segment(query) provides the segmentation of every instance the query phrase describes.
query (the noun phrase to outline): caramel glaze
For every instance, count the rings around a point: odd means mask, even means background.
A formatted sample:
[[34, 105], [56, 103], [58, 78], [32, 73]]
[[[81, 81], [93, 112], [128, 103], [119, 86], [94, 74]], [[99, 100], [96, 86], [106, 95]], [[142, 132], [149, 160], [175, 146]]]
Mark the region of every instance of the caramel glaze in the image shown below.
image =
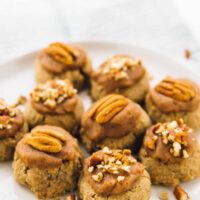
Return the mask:
[[96, 156], [101, 157], [105, 156], [103, 152], [101, 151], [99, 151], [97, 152], [85, 160], [84, 167], [84, 175], [87, 179], [87, 180], [96, 193], [105, 196], [119, 194], [125, 192], [129, 190], [136, 184], [138, 179], [140, 178], [144, 171], [144, 166], [140, 163], [136, 162], [136, 163], [129, 165], [131, 166], [130, 171], [127, 175], [126, 173], [126, 177], [122, 182], [118, 182], [116, 177], [119, 175], [123, 175], [123, 173], [121, 174], [116, 175], [110, 174], [108, 173], [104, 174], [103, 180], [99, 183], [95, 182], [92, 177], [92, 174], [88, 172], [88, 169], [92, 156]]
[[149, 94], [148, 94], [150, 99], [152, 102], [161, 112], [166, 113], [175, 112], [179, 112], [183, 111], [184, 112], [193, 111], [197, 109], [200, 104], [200, 90], [198, 86], [198, 85], [191, 81], [184, 79], [180, 79], [178, 80], [182, 80], [191, 85], [194, 89], [196, 95], [195, 96], [191, 101], [185, 102], [176, 100], [173, 98], [169, 97], [157, 92], [155, 89], [151, 90]]
[[[88, 112], [85, 113], [82, 119], [82, 123], [83, 133], [84, 134], [91, 140], [97, 142], [107, 137], [114, 138], [119, 138], [124, 136], [130, 133], [131, 132], [136, 131], [137, 133], [137, 126], [136, 126], [139, 116], [140, 118], [141, 109], [138, 105], [129, 100], [128, 99], [129, 102], [126, 107], [106, 123], [102, 124], [97, 123], [96, 121], [88, 116]], [[92, 105], [95, 106], [95, 105], [96, 104]]]
[[13, 117], [12, 118], [8, 116], [0, 116], [0, 121], [2, 120], [4, 121], [6, 119], [10, 120], [11, 129], [10, 127], [10, 129], [6, 129], [0, 130], [0, 139], [4, 139], [9, 137], [13, 137], [16, 133], [20, 131], [23, 126], [24, 120], [23, 114], [16, 108], [15, 111], [16, 111], [16, 115]]
[[128, 78], [125, 77], [118, 80], [116, 80], [114, 75], [102, 73], [100, 72], [93, 73], [93, 77], [92, 75], [93, 80], [100, 84], [105, 90], [105, 91], [109, 93], [112, 92], [116, 91], [118, 89], [126, 88], [131, 86], [135, 84], [144, 76], [146, 72], [144, 68], [141, 66], [142, 67], [138, 67], [133, 71], [129, 69], [125, 71], [127, 72]]
[[75, 70], [80, 69], [85, 65], [86, 61], [86, 54], [83, 49], [77, 46], [71, 45], [70, 45], [76, 52], [77, 50], [78, 56], [75, 57], [74, 60], [73, 64], [67, 66], [62, 63], [55, 60], [43, 49], [38, 55], [38, 60], [42, 67], [49, 72], [55, 74], [60, 74], [68, 70]]
[[[156, 146], [154, 150], [150, 150], [145, 144], [149, 143], [147, 142], [153, 139], [151, 138], [154, 136], [154, 132], [153, 132], [155, 125], [147, 129], [147, 131], [144, 138], [144, 146], [147, 151], [148, 155], [152, 157], [153, 158], [165, 163], [174, 163], [182, 161], [185, 158], [175, 157], [170, 153], [170, 149], [169, 145], [164, 144], [161, 137], [158, 137], [158, 139], [156, 142]], [[187, 134], [187, 141], [188, 145], [187, 145], [186, 149], [190, 157], [193, 153], [196, 149], [197, 145], [197, 141], [194, 132]]]
[[45, 106], [43, 102], [37, 102], [31, 99], [31, 103], [32, 105], [35, 109], [37, 111], [40, 113], [45, 114], [58, 114], [73, 113], [78, 102], [78, 97], [79, 99], [78, 95], [73, 95], [75, 96], [66, 99], [66, 100], [59, 104], [57, 104], [55, 108], [51, 108], [47, 106]]
[[[66, 161], [70, 161], [74, 160], [78, 158], [82, 159], [82, 154], [80, 150], [76, 139], [71, 136], [68, 132], [61, 128], [52, 126], [45, 125], [45, 127], [50, 129], [54, 129], [61, 132], [66, 135], [66, 142], [63, 147], [61, 152], [57, 153], [46, 153], [35, 149], [26, 143], [26, 137], [27, 139], [29, 133], [24, 136], [22, 140], [18, 143], [16, 149], [16, 153], [21, 160], [29, 167], [36, 167], [41, 169], [48, 168], [52, 168], [61, 166], [62, 163]], [[38, 125], [37, 128], [39, 127]]]

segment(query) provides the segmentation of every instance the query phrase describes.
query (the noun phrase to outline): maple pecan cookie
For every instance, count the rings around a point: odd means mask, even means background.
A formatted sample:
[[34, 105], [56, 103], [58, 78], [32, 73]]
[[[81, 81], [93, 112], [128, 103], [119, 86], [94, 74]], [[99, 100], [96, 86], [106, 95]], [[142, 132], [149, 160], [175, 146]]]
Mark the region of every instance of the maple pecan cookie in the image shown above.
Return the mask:
[[82, 154], [76, 139], [71, 136], [68, 132], [61, 128], [53, 126], [45, 125], [35, 127], [30, 133], [29, 133], [24, 136], [22, 140], [18, 143], [16, 148], [15, 155], [13, 163], [13, 170], [15, 179], [18, 183], [23, 185], [27, 187], [40, 199], [46, 199], [55, 198], [68, 192], [73, 191], [76, 186], [77, 180], [82, 164]]
[[14, 152], [15, 147], [17, 143], [23, 136], [28, 130], [28, 125], [21, 111], [16, 107], [7, 105], [5, 101], [2, 99], [0, 99], [0, 161], [5, 161], [12, 160]]
[[141, 60], [131, 58], [130, 56], [118, 55], [119, 56], [114, 56], [104, 62], [99, 68], [97, 72], [93, 73], [91, 80], [91, 96], [95, 101], [109, 94], [114, 93], [119, 93], [136, 102], [141, 102], [145, 97], [149, 89], [149, 78], [148, 74], [141, 61]]
[[42, 84], [37, 85], [31, 93], [30, 95], [30, 99], [27, 103], [25, 111], [25, 116], [31, 128], [37, 125], [48, 124], [58, 126], [63, 128], [69, 131], [73, 134], [76, 134], [79, 128], [81, 119], [81, 115], [83, 114], [83, 106], [82, 102], [73, 86], [69, 80], [52, 80]]
[[196, 136], [191, 128], [190, 128], [181, 120], [162, 123], [158, 123], [148, 129], [144, 138], [143, 145], [140, 151], [139, 156], [140, 161], [146, 166], [146, 170], [149, 172], [153, 184], [173, 185], [177, 185], [183, 181], [188, 181], [200, 176], [200, 147], [197, 141]]
[[92, 105], [88, 111], [84, 114], [82, 118], [80, 136], [86, 148], [90, 152], [103, 147], [107, 146], [111, 148], [121, 148], [119, 149], [128, 148], [133, 148], [139, 144], [139, 139], [150, 125], [151, 123], [149, 118], [145, 111], [136, 103], [121, 95], [115, 94], [111, 94], [101, 99]]
[[112, 150], [107, 147], [106, 146], [103, 150], [93, 153], [90, 157], [85, 160], [84, 164], [83, 171], [79, 180], [79, 186], [78, 184], [79, 191], [79, 195], [81, 200], [118, 200], [128, 200], [132, 199], [145, 200], [150, 200], [150, 188], [151, 184], [149, 175], [146, 171], [144, 166], [136, 161], [131, 154], [131, 151], [127, 149], [123, 150]]
[[43, 83], [49, 80], [54, 79], [68, 79], [74, 84], [75, 88], [79, 90], [83, 89], [88, 82], [88, 78], [90, 75], [92, 70], [91, 65], [90, 59], [89, 58], [85, 51], [81, 48], [77, 46], [57, 42], [51, 44], [46, 48], [42, 50], [39, 53], [36, 60], [36, 78], [39, 83]]
[[200, 127], [200, 90], [197, 84], [189, 80], [183, 79], [175, 79], [170, 77], [166, 77], [147, 94], [146, 101], [146, 108], [151, 118], [154, 122], [165, 122], [178, 119], [183, 118], [186, 123], [192, 128], [196, 129]]

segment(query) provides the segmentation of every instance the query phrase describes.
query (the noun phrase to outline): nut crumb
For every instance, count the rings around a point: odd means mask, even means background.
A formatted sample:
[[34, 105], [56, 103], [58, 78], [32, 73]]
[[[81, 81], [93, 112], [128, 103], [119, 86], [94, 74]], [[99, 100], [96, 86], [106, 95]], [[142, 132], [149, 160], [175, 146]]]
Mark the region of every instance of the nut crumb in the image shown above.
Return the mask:
[[19, 96], [16, 103], [15, 102], [15, 106], [24, 105], [26, 104], [27, 100], [28, 99], [24, 96]]
[[93, 172], [94, 171], [94, 167], [92, 166], [91, 165], [88, 169], [89, 172]]
[[190, 200], [189, 196], [188, 195], [183, 189], [183, 187], [182, 189], [180, 185], [177, 185], [174, 189], [174, 194], [177, 200]]
[[117, 182], [121, 182], [131, 173], [132, 165], [134, 165], [137, 161], [133, 158], [131, 154], [131, 150], [127, 149], [122, 151], [123, 150], [112, 150], [107, 147], [103, 147], [105, 148], [102, 151], [103, 155], [99, 155], [94, 153], [91, 157], [88, 164], [89, 164], [87, 169], [89, 173], [90, 173], [92, 178], [95, 182], [100, 183], [103, 179], [106, 174], [113, 175], [115, 179], [116, 177]]
[[124, 180], [125, 178], [125, 176], [118, 176], [117, 179], [118, 182], [120, 182]]
[[175, 157], [183, 158], [185, 159], [189, 158], [189, 154], [187, 150], [188, 142], [187, 135], [193, 130], [187, 126], [182, 119], [178, 119], [180, 120], [170, 122], [162, 123], [158, 123], [154, 126], [153, 131], [154, 135], [152, 136], [151, 140], [146, 141], [145, 144], [146, 147], [151, 150], [155, 150], [156, 146], [156, 142], [158, 139], [158, 137], [161, 137], [163, 144], [168, 145], [170, 148], [170, 153]]
[[75, 194], [72, 194], [68, 196], [66, 200], [75, 200], [76, 198]]
[[159, 195], [159, 199], [162, 200], [169, 200], [169, 194], [165, 191], [161, 191]]
[[191, 57], [191, 51], [188, 49], [186, 49], [185, 52], [185, 58], [188, 59]]

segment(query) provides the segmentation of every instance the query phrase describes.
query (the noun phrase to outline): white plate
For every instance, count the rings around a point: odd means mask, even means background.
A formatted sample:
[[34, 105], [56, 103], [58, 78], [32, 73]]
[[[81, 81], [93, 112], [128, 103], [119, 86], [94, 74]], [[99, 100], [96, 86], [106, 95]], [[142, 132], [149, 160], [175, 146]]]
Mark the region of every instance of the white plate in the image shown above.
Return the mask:
[[[135, 57], [141, 58], [144, 64], [152, 76], [153, 80], [151, 82], [152, 85], [156, 83], [161, 79], [167, 75], [171, 75], [177, 77], [186, 77], [195, 81], [200, 85], [200, 78], [197, 74], [193, 74], [189, 71], [182, 65], [167, 57], [151, 51], [146, 49], [140, 48], [132, 45], [100, 42], [80, 42], [79, 44], [87, 50], [93, 62], [93, 66], [96, 67], [103, 61], [107, 58], [115, 54], [128, 54]], [[35, 85], [34, 74], [34, 60], [36, 55], [36, 51], [26, 55], [18, 58], [2, 65], [0, 65], [1, 72], [0, 75], [1, 84], [0, 85], [0, 96], [6, 99], [9, 103], [14, 103], [19, 96], [20, 95], [28, 95], [30, 91]], [[35, 199], [34, 195], [26, 188], [15, 183], [13, 179], [11, 167], [11, 163], [1, 163], [0, 166], [0, 199], [5, 200], [20, 200], [24, 199], [29, 200]], [[192, 200], [199, 200], [200, 194], [200, 177], [192, 181], [182, 184], [183, 188], [187, 191], [189, 195]], [[152, 186], [152, 200], [159, 200], [159, 191], [168, 191], [170, 194], [170, 200], [175, 199], [172, 193], [172, 188], [163, 187], [159, 186]], [[90, 104], [90, 100], [86, 93], [82, 93], [81, 96], [84, 100], [85, 106], [86, 110]]]

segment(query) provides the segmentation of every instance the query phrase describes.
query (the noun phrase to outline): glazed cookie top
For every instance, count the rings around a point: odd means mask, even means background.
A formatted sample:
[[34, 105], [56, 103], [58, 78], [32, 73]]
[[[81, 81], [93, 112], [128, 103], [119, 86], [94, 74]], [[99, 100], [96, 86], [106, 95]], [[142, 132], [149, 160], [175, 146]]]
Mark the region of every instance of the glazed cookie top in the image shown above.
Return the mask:
[[128, 99], [121, 95], [115, 94], [111, 94], [104, 97], [96, 102], [90, 107], [89, 111], [84, 114], [82, 118], [82, 127], [83, 133], [87, 135], [90, 140], [97, 141], [104, 139], [106, 137], [115, 138], [119, 138], [129, 133], [137, 130], [137, 123], [139, 118], [142, 111], [140, 106]]
[[198, 107], [200, 103], [200, 90], [198, 86], [198, 85], [191, 81], [184, 79], [174, 79], [170, 77], [167, 77], [164, 79], [157, 85], [155, 87], [149, 94], [153, 102], [160, 111], [165, 112], [169, 112], [188, 111], [192, 111], [198, 108]]
[[144, 138], [144, 146], [148, 153], [148, 155], [163, 162], [170, 162], [172, 163], [181, 161], [182, 159], [186, 159], [190, 157], [193, 153], [196, 148], [197, 142], [197, 141], [192, 129], [187, 126], [183, 121], [182, 119], [179, 120], [166, 123], [158, 123], [148, 129]]
[[30, 95], [31, 99], [31, 102], [33, 106], [38, 112], [43, 113], [52, 113], [63, 114], [67, 112], [73, 112], [77, 103], [78, 99], [77, 91], [69, 80], [53, 80], [46, 82], [47, 83], [37, 85], [31, 93]]
[[56, 42], [51, 44], [46, 48], [41, 51], [38, 56], [38, 59], [43, 68], [48, 71], [55, 74], [60, 74], [67, 70], [72, 70], [81, 68], [85, 65], [86, 61], [86, 54], [84, 50], [79, 47], [73, 45], [69, 45], [58, 42]]
[[104, 86], [108, 93], [116, 90], [118, 88], [122, 88], [131, 86], [138, 82], [145, 74], [145, 70], [140, 60], [131, 58], [130, 56], [122, 55], [117, 55], [107, 60], [101, 65], [96, 73], [94, 73], [93, 78], [102, 85]]
[[22, 113], [21, 112], [18, 108], [14, 106], [10, 106], [6, 104], [6, 102], [2, 99], [0, 99], [0, 139], [4, 139], [5, 138], [14, 136], [22, 127], [24, 122], [24, 118]]
[[97, 194], [104, 195], [110, 195], [119, 194], [127, 191], [133, 187], [133, 185], [144, 172], [144, 166], [136, 161], [131, 154], [131, 151], [127, 149], [123, 150], [111, 150], [106, 146], [103, 150], [93, 153], [90, 157], [85, 160], [84, 170], [84, 174], [86, 177], [88, 182]]
[[17, 145], [16, 150], [17, 154], [28, 166], [41, 168], [50, 167], [57, 167], [61, 165], [64, 161], [73, 160], [83, 157], [79, 147], [76, 139], [71, 136], [68, 132], [61, 128], [47, 125], [42, 126], [38, 126], [33, 129], [30, 133], [26, 134], [23, 138]]

